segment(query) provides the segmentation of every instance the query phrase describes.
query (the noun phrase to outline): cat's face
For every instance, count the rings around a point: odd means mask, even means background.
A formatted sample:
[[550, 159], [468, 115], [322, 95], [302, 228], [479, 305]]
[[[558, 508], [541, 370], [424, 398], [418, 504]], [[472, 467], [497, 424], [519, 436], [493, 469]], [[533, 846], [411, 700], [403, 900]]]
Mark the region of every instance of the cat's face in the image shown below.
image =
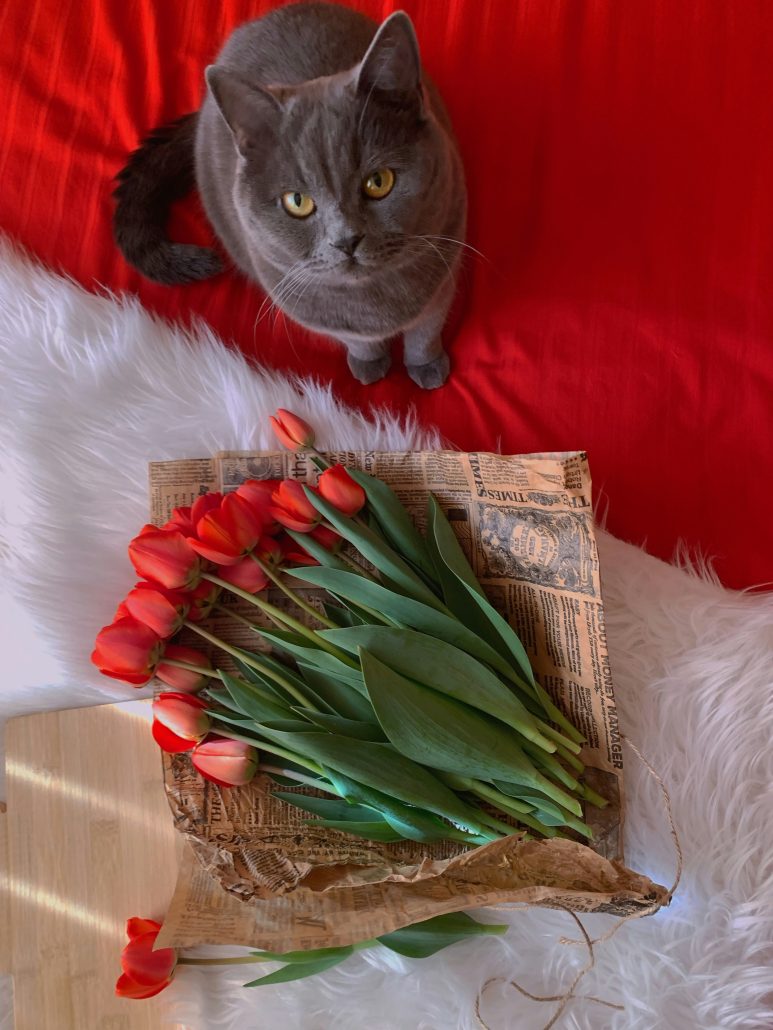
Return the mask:
[[394, 30], [387, 40], [379, 32], [361, 65], [351, 71], [291, 88], [275, 87], [257, 90], [217, 68], [207, 76], [211, 90], [229, 125], [240, 156], [236, 198], [243, 227], [262, 255], [284, 274], [289, 293], [303, 282], [343, 282], [361, 280], [408, 264], [424, 254], [437, 264], [443, 257], [435, 242], [425, 238], [434, 235], [448, 200], [443, 193], [446, 148], [441, 134], [425, 109], [418, 56], [413, 35], [395, 35]]

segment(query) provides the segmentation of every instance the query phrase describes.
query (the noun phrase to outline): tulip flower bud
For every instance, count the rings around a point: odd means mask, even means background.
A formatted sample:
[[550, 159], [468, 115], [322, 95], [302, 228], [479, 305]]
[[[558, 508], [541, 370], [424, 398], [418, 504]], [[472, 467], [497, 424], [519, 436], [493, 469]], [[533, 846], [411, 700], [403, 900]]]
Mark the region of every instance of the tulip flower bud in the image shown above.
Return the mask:
[[128, 549], [130, 559], [139, 576], [172, 590], [186, 590], [194, 588], [199, 583], [201, 568], [199, 557], [191, 548], [181, 533], [174, 529], [163, 530], [152, 526], [146, 526], [131, 542]]
[[269, 579], [261, 567], [249, 555], [230, 565], [219, 566], [216, 571], [219, 578], [240, 589], [252, 594], [265, 590], [269, 583]]
[[168, 692], [157, 695], [152, 704], [154, 720], [152, 729], [153, 737], [163, 750], [173, 753], [189, 750], [209, 732], [210, 719], [205, 710], [207, 703], [189, 694], [178, 692]]
[[352, 516], [361, 510], [366, 501], [366, 496], [362, 487], [353, 480], [345, 468], [339, 464], [325, 470], [319, 478], [318, 487], [320, 495], [332, 504], [345, 515]]
[[190, 605], [187, 618], [191, 622], [200, 622], [207, 618], [210, 614], [221, 593], [220, 587], [203, 579], [198, 586], [185, 595]]
[[250, 782], [254, 777], [257, 770], [258, 756], [256, 749], [245, 742], [219, 737], [213, 735], [195, 747], [190, 758], [194, 766], [204, 778], [224, 787], [242, 786]]
[[279, 408], [274, 416], [270, 416], [270, 422], [276, 436], [281, 444], [291, 450], [302, 450], [314, 447], [315, 437], [314, 432], [310, 425], [302, 419], [288, 410]]
[[301, 483], [293, 479], [287, 479], [282, 481], [272, 497], [271, 515], [283, 526], [296, 532], [302, 533], [309, 532], [320, 520], [321, 516], [308, 499], [305, 494]]
[[130, 615], [118, 618], [98, 632], [91, 660], [103, 674], [139, 687], [145, 685], [152, 677], [157, 663], [163, 651], [163, 642], [150, 627]]
[[199, 673], [174, 665], [168, 664], [168, 660], [182, 661], [199, 667], [203, 670], [211, 670], [212, 666], [206, 655], [193, 648], [176, 645], [167, 645], [162, 659], [156, 667], [156, 677], [176, 691], [188, 694], [196, 693], [207, 685], [210, 677], [203, 672]]
[[147, 582], [139, 582], [127, 596], [123, 604], [129, 614], [151, 628], [161, 637], [165, 639], [174, 635], [181, 627], [188, 610], [188, 603], [184, 595]]
[[190, 546], [203, 557], [219, 565], [227, 565], [234, 564], [253, 549], [264, 530], [264, 515], [258, 511], [243, 497], [234, 492], [225, 496], [219, 506], [211, 509], [199, 519], [196, 525], [196, 537], [189, 538]]
[[133, 917], [127, 921], [126, 930], [129, 940], [121, 955], [121, 964], [123, 971], [116, 984], [115, 994], [120, 997], [136, 1000], [150, 998], [165, 988], [171, 981], [177, 961], [176, 950], [169, 948], [153, 950], [162, 925], [155, 921]]
[[190, 520], [195, 532], [195, 528], [203, 516], [220, 507], [223, 499], [223, 494], [217, 491], [210, 491], [196, 498], [191, 507], [190, 512]]

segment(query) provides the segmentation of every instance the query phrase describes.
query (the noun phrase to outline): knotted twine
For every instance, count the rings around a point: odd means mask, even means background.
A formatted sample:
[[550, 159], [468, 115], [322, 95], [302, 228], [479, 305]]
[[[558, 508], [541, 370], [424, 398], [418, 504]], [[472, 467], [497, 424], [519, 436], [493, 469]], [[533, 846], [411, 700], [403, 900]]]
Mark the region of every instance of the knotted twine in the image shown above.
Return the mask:
[[[562, 945], [585, 945], [588, 953], [588, 962], [577, 974], [565, 993], [556, 995], [535, 995], [528, 991], [514, 980], [499, 976], [488, 979], [481, 988], [475, 1003], [475, 1018], [481, 1030], [492, 1030], [483, 1020], [480, 1011], [481, 1002], [487, 989], [495, 983], [507, 983], [523, 996], [537, 1002], [560, 1002], [558, 1007], [543, 1030], [552, 1030], [572, 1000], [583, 1000], [623, 1012], [625, 1006], [590, 995], [579, 995], [575, 993], [582, 980], [595, 966], [594, 946], [610, 939], [628, 922], [653, 914], [670, 902], [679, 884], [683, 869], [683, 855], [673, 816], [670, 794], [661, 777], [629, 738], [621, 734], [621, 738], [631, 749], [648, 771], [660, 788], [677, 857], [675, 879], [665, 898], [643, 909], [625, 916], [606, 933], [595, 939], [591, 939], [579, 917], [567, 907], [558, 904], [576, 923], [582, 935], [582, 939], [559, 938]], [[531, 904], [489, 906], [494, 910], [512, 910], [516, 908], [528, 909], [541, 906]]]

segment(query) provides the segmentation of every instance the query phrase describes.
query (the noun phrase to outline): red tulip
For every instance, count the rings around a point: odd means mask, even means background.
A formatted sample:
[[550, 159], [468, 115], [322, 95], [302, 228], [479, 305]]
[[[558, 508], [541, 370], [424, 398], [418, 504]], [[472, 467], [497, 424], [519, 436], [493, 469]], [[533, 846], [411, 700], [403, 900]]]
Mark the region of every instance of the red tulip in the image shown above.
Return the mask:
[[138, 686], [146, 684], [151, 678], [164, 649], [163, 641], [152, 629], [132, 616], [126, 616], [116, 620], [99, 631], [91, 659], [103, 674]]
[[118, 996], [135, 1000], [149, 998], [163, 990], [171, 981], [177, 961], [176, 951], [172, 948], [152, 950], [162, 925], [155, 921], [135, 917], [127, 921], [126, 930], [129, 940], [121, 955], [121, 964], [123, 971], [116, 984], [115, 992]]
[[166, 663], [170, 659], [187, 662], [204, 670], [211, 670], [212, 666], [206, 655], [193, 648], [176, 645], [168, 645], [165, 650], [163, 658], [156, 667], [155, 673], [157, 678], [175, 690], [186, 694], [195, 693], [206, 685], [210, 677], [203, 672], [199, 673]]
[[270, 422], [275, 434], [282, 445], [291, 450], [300, 450], [313, 447], [315, 440], [315, 434], [310, 425], [302, 419], [288, 410], [279, 408], [274, 416], [270, 416]]
[[210, 718], [206, 713], [207, 703], [196, 697], [186, 693], [176, 692], [166, 692], [158, 695], [154, 700], [152, 706], [154, 719], [152, 729], [153, 737], [163, 750], [173, 753], [189, 750], [209, 732]]
[[217, 575], [230, 584], [250, 593], [257, 593], [265, 589], [271, 581], [262, 569], [253, 559], [250, 554], [233, 564], [217, 567]]
[[188, 610], [188, 602], [184, 595], [147, 582], [139, 582], [122, 603], [127, 613], [151, 628], [162, 638], [172, 637], [181, 627]]
[[185, 595], [190, 605], [188, 613], [188, 620], [192, 622], [200, 622], [208, 617], [221, 592], [221, 588], [203, 579], [196, 588]]
[[191, 517], [191, 506], [183, 506], [174, 509], [170, 518], [161, 528], [164, 530], [177, 530], [186, 537], [194, 533], [194, 523]]
[[305, 494], [301, 483], [293, 479], [284, 479], [272, 496], [271, 514], [282, 525], [289, 529], [302, 533], [309, 532], [320, 520], [321, 516], [308, 499]]
[[211, 509], [196, 524], [196, 538], [189, 538], [190, 545], [198, 554], [219, 565], [232, 565], [253, 549], [264, 529], [265, 519], [244, 498], [235, 493], [230, 493], [224, 497], [219, 507]]
[[216, 736], [211, 736], [194, 748], [191, 757], [194, 766], [204, 778], [224, 787], [242, 786], [250, 782], [254, 777], [257, 770], [258, 756], [256, 749], [244, 742]]
[[140, 577], [159, 584], [171, 590], [186, 590], [194, 588], [200, 581], [201, 564], [198, 556], [192, 549], [182, 534], [176, 529], [161, 530], [153, 526], [145, 526], [138, 536], [133, 539], [128, 547], [130, 560]]
[[195, 529], [202, 517], [217, 508], [221, 505], [223, 498], [223, 494], [217, 491], [210, 491], [196, 498], [191, 507], [191, 521]]
[[343, 539], [339, 533], [325, 526], [319, 525], [313, 529], [309, 535], [333, 554], [339, 553], [343, 545]]
[[339, 464], [325, 470], [320, 477], [318, 483], [319, 494], [345, 515], [352, 516], [359, 512], [366, 502], [366, 496], [363, 488], [352, 479], [345, 467]]
[[273, 492], [277, 489], [281, 481], [277, 479], [259, 480], [252, 479], [244, 481], [235, 492], [250, 503], [256, 511], [260, 512], [265, 523], [264, 532], [269, 533], [275, 532], [279, 527], [270, 514], [271, 500]]

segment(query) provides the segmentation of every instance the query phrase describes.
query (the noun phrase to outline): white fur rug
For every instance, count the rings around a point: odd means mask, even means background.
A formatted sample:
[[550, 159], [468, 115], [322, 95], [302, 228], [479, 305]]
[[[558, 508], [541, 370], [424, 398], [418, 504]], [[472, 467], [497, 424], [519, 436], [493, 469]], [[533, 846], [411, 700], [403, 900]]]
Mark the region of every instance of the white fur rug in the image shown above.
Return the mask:
[[[432, 438], [383, 415], [372, 420], [339, 408], [326, 388], [250, 369], [239, 355], [225, 349], [202, 327], [188, 333], [153, 320], [136, 303], [95, 297], [28, 262], [0, 243], [0, 448], [2, 495], [0, 534], [4, 682], [0, 716], [123, 698], [131, 693], [97, 675], [87, 660], [94, 634], [132, 580], [124, 545], [146, 514], [146, 462], [268, 444], [265, 416], [281, 404], [313, 420], [323, 445], [390, 448], [432, 445]], [[773, 596], [732, 594], [704, 577], [666, 565], [600, 532], [609, 639], [622, 727], [661, 773], [669, 787], [686, 864], [681, 889], [668, 910], [630, 925], [597, 949], [597, 964], [580, 991], [625, 1005], [622, 1013], [584, 1001], [572, 1001], [559, 1027], [688, 1030], [773, 1027]], [[385, 952], [368, 952], [315, 980], [250, 992], [239, 991], [244, 971], [183, 969], [165, 996], [172, 1017], [194, 1030], [339, 1030], [447, 1030], [476, 1027], [473, 1002], [489, 976], [513, 977], [535, 994], [560, 994], [586, 959], [586, 950], [557, 943], [577, 930], [562, 912], [481, 913], [483, 918], [512, 923], [508, 936], [453, 948], [432, 959], [411, 963]], [[673, 877], [674, 855], [659, 791], [629, 751], [627, 758], [628, 811], [626, 838], [628, 863], [667, 885]], [[505, 985], [494, 985], [485, 994], [480, 1013], [492, 1030], [541, 1028], [556, 1006], [530, 1002]], [[615, 921], [598, 915], [584, 920], [595, 937]]]

